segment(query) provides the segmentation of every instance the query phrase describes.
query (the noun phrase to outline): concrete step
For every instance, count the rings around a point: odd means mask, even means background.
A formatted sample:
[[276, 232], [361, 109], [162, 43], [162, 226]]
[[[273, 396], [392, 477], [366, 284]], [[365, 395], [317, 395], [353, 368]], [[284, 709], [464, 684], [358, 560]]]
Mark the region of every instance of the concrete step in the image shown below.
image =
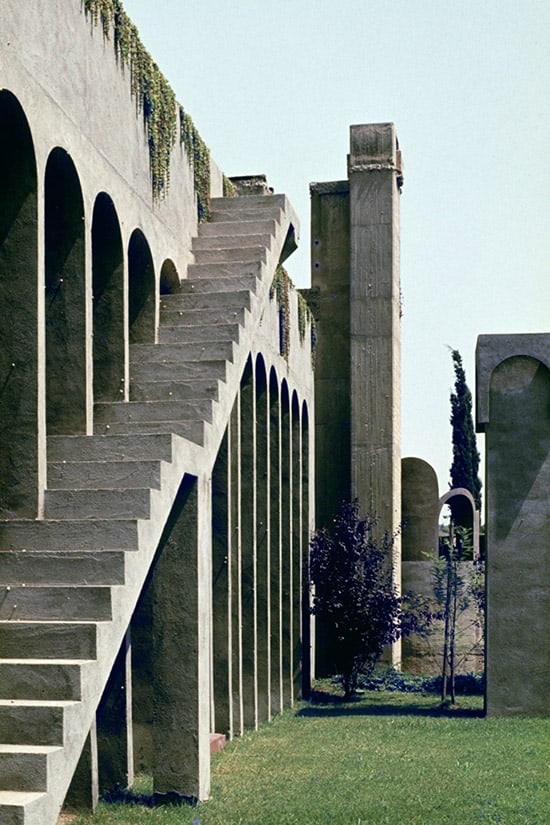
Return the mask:
[[277, 226], [277, 221], [272, 218], [260, 218], [249, 220], [223, 220], [222, 218], [226, 217], [227, 212], [218, 208], [217, 213], [222, 217], [220, 219], [200, 224], [198, 230], [198, 237], [225, 236], [246, 236], [264, 234], [272, 235], [276, 232]]
[[[161, 322], [166, 313], [190, 310], [231, 309], [251, 308], [251, 292], [247, 289], [235, 290], [237, 291], [205, 292], [193, 290], [181, 292], [176, 295], [162, 296], [160, 304]], [[184, 284], [191, 284], [187, 280]]]
[[45, 490], [44, 505], [45, 517], [51, 519], [64, 519], [68, 520], [81, 519], [118, 519], [139, 518], [146, 519], [150, 517], [150, 505], [151, 491], [147, 489], [87, 489], [81, 490], [51, 489]]
[[[254, 234], [238, 235], [234, 234], [218, 235], [203, 235], [195, 236], [192, 240], [192, 249], [197, 259], [201, 257], [203, 251], [222, 250], [228, 251], [237, 249], [243, 251], [253, 248], [259, 248], [270, 247], [273, 235], [270, 233]], [[256, 257], [249, 258], [248, 255], [242, 260], [256, 260]]]
[[0, 659], [0, 699], [7, 699], [14, 698], [41, 701], [67, 700], [76, 701], [81, 700], [83, 671], [90, 667], [90, 663], [78, 660], [57, 659], [59, 660]]
[[44, 825], [44, 821], [42, 817], [42, 807], [47, 799], [47, 793], [31, 792], [0, 791], [0, 821], [1, 825]]
[[67, 714], [77, 704], [73, 701], [44, 701], [12, 699], [0, 700], [0, 741], [5, 744], [25, 745], [23, 744], [63, 746], [64, 742], [65, 719]]
[[51, 746], [27, 745], [0, 745], [0, 791], [15, 791], [19, 792], [32, 791], [48, 791], [48, 771], [52, 755], [61, 753], [62, 748]]
[[5, 588], [3, 597], [0, 603], [0, 619], [15, 621], [53, 620], [68, 621], [108, 621], [112, 619], [111, 598], [111, 588], [104, 586], [36, 586], [14, 585]]
[[196, 380], [225, 381], [227, 377], [227, 362], [223, 360], [204, 360], [181, 362], [157, 361], [140, 363], [136, 362], [131, 363], [130, 368], [131, 382], [130, 389], [131, 393], [133, 382], [154, 382], [158, 381], [169, 382], [192, 382]]
[[229, 292], [247, 290], [255, 292], [258, 281], [264, 274], [265, 268], [259, 260], [254, 262], [224, 261], [217, 263], [192, 263], [188, 265], [188, 279], [181, 282], [181, 290], [180, 294], [206, 292]]
[[82, 551], [103, 549], [107, 550], [138, 549], [138, 524], [136, 519], [123, 520], [99, 519], [93, 521], [87, 520], [20, 520], [0, 521], [0, 551], [13, 549]]
[[233, 341], [238, 341], [241, 327], [238, 323], [215, 323], [207, 325], [199, 322], [196, 326], [191, 323], [185, 324], [180, 324], [173, 326], [169, 326], [164, 324], [159, 327], [159, 342], [160, 346], [177, 343], [182, 344], [187, 343], [191, 344], [203, 342], [207, 345], [218, 342]]
[[130, 372], [135, 364], [140, 362], [159, 363], [168, 363], [210, 361], [228, 360], [233, 361], [236, 349], [236, 341], [216, 341], [210, 342], [153, 345], [147, 344], [132, 346], [130, 353]]
[[38, 586], [46, 582], [50, 585], [100, 585], [125, 584], [125, 555], [123, 550], [70, 551], [36, 550], [2, 550], [0, 554], [0, 585], [28, 585]]
[[[221, 325], [244, 324], [247, 313], [244, 306], [229, 307], [220, 299], [219, 306], [206, 308], [196, 309], [182, 307], [178, 310], [161, 310], [160, 317], [160, 327], [188, 326], [193, 327], [205, 326], [209, 328], [213, 326], [219, 327]], [[222, 299], [224, 294], [221, 294]]]
[[133, 423], [147, 423], [151, 422], [187, 420], [201, 418], [207, 421], [211, 421], [214, 401], [208, 398], [195, 398], [185, 400], [145, 401], [115, 402], [95, 405], [94, 410], [96, 422], [100, 424]]
[[219, 397], [220, 381], [203, 378], [197, 378], [190, 381], [164, 380], [132, 381], [130, 391], [132, 401], [186, 400], [204, 398], [217, 401]]
[[260, 194], [240, 196], [235, 198], [219, 197], [211, 199], [211, 208], [225, 214], [240, 214], [243, 210], [254, 209], [256, 217], [264, 217], [263, 212], [270, 208], [286, 209], [288, 203], [287, 196], [283, 193], [275, 193], [266, 195]]
[[[63, 461], [49, 461], [47, 469], [48, 488], [73, 490], [118, 489], [160, 488], [161, 462], [152, 460], [144, 461], [135, 460], [121, 461], [107, 461], [103, 460], [95, 461]], [[135, 393], [136, 386], [132, 389]]]
[[246, 265], [253, 264], [260, 261], [266, 262], [267, 258], [266, 251], [266, 247], [262, 245], [252, 246], [241, 246], [234, 248], [221, 249], [217, 248], [196, 250], [195, 254], [195, 263], [199, 264], [212, 263], [238, 262], [242, 265]]
[[97, 651], [96, 643], [97, 633], [97, 624], [93, 622], [22, 622], [2, 620], [0, 624], [0, 650], [4, 658], [31, 658], [55, 659], [65, 657], [75, 659], [95, 659]]
[[100, 435], [49, 436], [47, 440], [47, 449], [48, 461], [65, 461], [122, 462], [140, 460], [160, 460], [171, 462], [172, 458], [173, 440], [170, 434], [146, 434], [141, 436], [130, 436], [124, 435], [115, 437]]
[[180, 436], [200, 446], [204, 445], [205, 428], [206, 426], [204, 418], [193, 420], [161, 421], [141, 421], [119, 422], [104, 424], [99, 423], [95, 426], [99, 428], [104, 428], [113, 435], [127, 434], [160, 433], [170, 433], [174, 435]]

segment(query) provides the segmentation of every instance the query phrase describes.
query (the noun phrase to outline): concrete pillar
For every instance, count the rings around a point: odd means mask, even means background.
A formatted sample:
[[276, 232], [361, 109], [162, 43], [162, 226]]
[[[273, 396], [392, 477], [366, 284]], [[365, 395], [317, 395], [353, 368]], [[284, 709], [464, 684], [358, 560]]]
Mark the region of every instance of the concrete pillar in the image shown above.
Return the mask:
[[133, 784], [134, 776], [133, 734], [132, 715], [132, 678], [130, 632], [127, 632], [115, 661], [96, 713], [97, 742], [100, 795], [117, 786], [125, 788]]
[[256, 568], [257, 638], [258, 722], [268, 721], [271, 717], [270, 642], [271, 607], [270, 598], [269, 496], [270, 482], [269, 478], [270, 450], [269, 417], [269, 401], [264, 361], [259, 357], [256, 367], [255, 387], [256, 401], [256, 464], [255, 473], [257, 482], [256, 487], [256, 543], [257, 563]]
[[302, 675], [301, 694], [303, 699], [308, 699], [310, 695], [312, 679], [314, 678], [313, 655], [313, 624], [310, 609], [311, 604], [309, 578], [309, 545], [310, 537], [315, 527], [313, 514], [314, 508], [313, 496], [314, 484], [309, 483], [314, 477], [313, 456], [314, 452], [310, 444], [312, 432], [310, 426], [307, 406], [304, 401], [301, 412], [301, 435], [302, 481], [301, 487], [302, 509], [301, 537], [302, 545], [302, 584], [301, 588], [302, 600], [301, 606], [302, 636]]
[[373, 124], [365, 126], [352, 126], [349, 162], [351, 254], [350, 258], [351, 410], [352, 496], [358, 498], [362, 510], [380, 518], [380, 527], [393, 533], [400, 525], [401, 502], [400, 339], [400, 315], [399, 208], [401, 169], [401, 157], [393, 124]]
[[293, 655], [292, 634], [292, 545], [293, 541], [292, 482], [292, 423], [288, 385], [284, 381], [281, 390], [281, 499], [280, 503], [281, 521], [281, 633], [282, 655], [282, 680], [283, 708], [291, 707], [293, 702], [293, 672], [292, 659]]
[[231, 496], [232, 492], [230, 482], [230, 428], [228, 428], [220, 447], [213, 471], [212, 484], [212, 547], [213, 551], [212, 574], [213, 630], [212, 648], [213, 664], [213, 698], [212, 731], [219, 732], [231, 737], [233, 733], [232, 680], [232, 593], [231, 570], [232, 559], [231, 530]]
[[548, 577], [550, 566], [550, 525], [548, 517], [548, 494], [550, 483], [550, 334], [540, 335], [480, 336], [477, 348], [477, 428], [485, 433], [486, 467], [487, 602], [486, 607], [486, 707], [488, 715], [499, 716], [521, 715], [546, 716], [550, 713], [548, 685], [550, 658], [548, 639], [550, 632], [550, 592]]
[[231, 413], [229, 425], [229, 463], [231, 499], [230, 503], [231, 513], [231, 531], [230, 536], [231, 544], [230, 567], [231, 593], [231, 651], [232, 661], [231, 672], [232, 676], [231, 691], [233, 726], [233, 735], [240, 736], [244, 731], [243, 686], [243, 651], [242, 628], [242, 580], [241, 575], [242, 557], [240, 527], [241, 519], [241, 432], [240, 393], [238, 393]]
[[153, 581], [154, 605], [154, 713], [153, 736], [154, 758], [154, 789], [156, 795], [174, 795], [191, 800], [207, 800], [210, 788], [210, 692], [211, 592], [211, 484], [208, 478], [185, 475], [158, 549]]
[[302, 447], [302, 441], [300, 407], [296, 393], [293, 393], [291, 414], [292, 486], [291, 506], [292, 510], [292, 542], [290, 604], [291, 610], [291, 645], [292, 667], [292, 703], [301, 696], [302, 667], [301, 627], [302, 621], [301, 611], [302, 597]]
[[154, 661], [153, 642], [153, 598], [152, 576], [151, 572], [143, 588], [132, 618], [130, 629], [132, 644], [132, 710], [134, 753], [134, 768], [136, 772], [152, 772], [153, 760], [153, 746], [152, 742], [153, 728]]
[[75, 811], [94, 812], [99, 801], [98, 770], [98, 757], [96, 727], [95, 716], [85, 743], [64, 802], [64, 808]]
[[283, 709], [282, 646], [282, 544], [281, 534], [282, 520], [281, 504], [282, 492], [281, 411], [279, 387], [275, 373], [272, 371], [270, 377], [269, 394], [270, 444], [270, 462], [269, 469], [270, 477], [269, 506], [270, 526], [269, 531], [270, 547], [271, 645], [271, 711], [273, 715], [281, 713]]
[[242, 379], [240, 392], [241, 448], [241, 515], [240, 526], [241, 548], [242, 628], [243, 698], [244, 724], [246, 729], [256, 729], [258, 722], [257, 662], [257, 594], [256, 590], [257, 570], [256, 543], [257, 526], [256, 521], [256, 431], [255, 423], [256, 409], [253, 371], [250, 362]]

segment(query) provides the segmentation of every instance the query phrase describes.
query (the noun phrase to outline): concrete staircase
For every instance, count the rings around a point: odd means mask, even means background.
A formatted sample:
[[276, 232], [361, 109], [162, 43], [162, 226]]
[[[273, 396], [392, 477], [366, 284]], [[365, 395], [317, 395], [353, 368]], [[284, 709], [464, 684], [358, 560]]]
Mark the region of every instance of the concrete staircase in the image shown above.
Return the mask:
[[[204, 472], [213, 466], [255, 333], [269, 305], [269, 290], [276, 266], [292, 246], [296, 219], [284, 195], [213, 200], [211, 223], [202, 225], [193, 244], [195, 259], [179, 294], [162, 296], [158, 345], [132, 345], [130, 352], [130, 402], [96, 403], [94, 435], [49, 436], [47, 446], [48, 477], [44, 520], [0, 521], [0, 825], [55, 825], [105, 685], [129, 623], [183, 475]], [[273, 325], [273, 347], [277, 347], [277, 327]]]

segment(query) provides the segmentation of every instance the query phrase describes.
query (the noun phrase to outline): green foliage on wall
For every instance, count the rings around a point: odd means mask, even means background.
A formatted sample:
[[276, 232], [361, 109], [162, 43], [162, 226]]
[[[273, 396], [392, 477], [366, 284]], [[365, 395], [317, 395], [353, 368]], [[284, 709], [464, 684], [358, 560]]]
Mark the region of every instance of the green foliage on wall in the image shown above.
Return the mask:
[[188, 159], [193, 168], [194, 186], [197, 197], [198, 218], [200, 222], [207, 221], [210, 216], [210, 151], [200, 136], [189, 114], [180, 106], [179, 111], [180, 135], [180, 144], [184, 145]]
[[237, 197], [238, 195], [236, 188], [230, 179], [223, 175], [223, 197]]
[[[136, 99], [138, 111], [142, 113], [147, 131], [153, 194], [156, 201], [160, 200], [166, 195], [170, 181], [170, 162], [172, 150], [176, 142], [178, 123], [177, 105], [175, 95], [168, 82], [141, 42], [138, 31], [124, 10], [121, 0], [84, 0], [84, 9], [95, 25], [101, 24], [104, 35], [108, 40], [113, 35], [114, 47], [117, 59], [131, 71], [131, 90]], [[189, 161], [193, 168], [195, 190], [197, 195], [199, 220], [207, 220], [210, 212], [210, 153], [188, 115], [179, 106], [180, 143], [184, 143]]]
[[[279, 308], [279, 352], [288, 361], [290, 349], [290, 328], [291, 324], [290, 309], [290, 290], [295, 288], [289, 274], [283, 266], [279, 266], [276, 271], [270, 289], [270, 299], [276, 298]], [[311, 341], [312, 360], [313, 364], [316, 342], [316, 334], [315, 321], [305, 298], [297, 290], [298, 316], [298, 325], [300, 340], [304, 341], [308, 323], [311, 330]]]

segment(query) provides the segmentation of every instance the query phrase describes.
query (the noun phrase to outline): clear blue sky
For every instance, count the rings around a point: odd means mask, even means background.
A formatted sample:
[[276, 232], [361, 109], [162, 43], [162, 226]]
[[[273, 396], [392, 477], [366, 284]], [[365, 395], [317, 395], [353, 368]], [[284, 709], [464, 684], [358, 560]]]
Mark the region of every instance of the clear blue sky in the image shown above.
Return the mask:
[[189, 112], [218, 164], [227, 175], [265, 173], [271, 186], [288, 195], [302, 221], [302, 247], [286, 264], [297, 286], [309, 286], [309, 182], [345, 178], [350, 124], [394, 121], [405, 162], [405, 183], [401, 204], [401, 251], [403, 299], [403, 455], [423, 457], [437, 469], [441, 491], [447, 490], [451, 447], [449, 394], [454, 381], [449, 346], [460, 350], [472, 392], [475, 384], [474, 355], [477, 336], [482, 333], [550, 331], [549, 137], [550, 133], [550, 3], [546, 0], [395, 0], [387, 4], [370, 0], [194, 0], [124, 0], [125, 8], [140, 31], [141, 38], [172, 85], [179, 101]]

